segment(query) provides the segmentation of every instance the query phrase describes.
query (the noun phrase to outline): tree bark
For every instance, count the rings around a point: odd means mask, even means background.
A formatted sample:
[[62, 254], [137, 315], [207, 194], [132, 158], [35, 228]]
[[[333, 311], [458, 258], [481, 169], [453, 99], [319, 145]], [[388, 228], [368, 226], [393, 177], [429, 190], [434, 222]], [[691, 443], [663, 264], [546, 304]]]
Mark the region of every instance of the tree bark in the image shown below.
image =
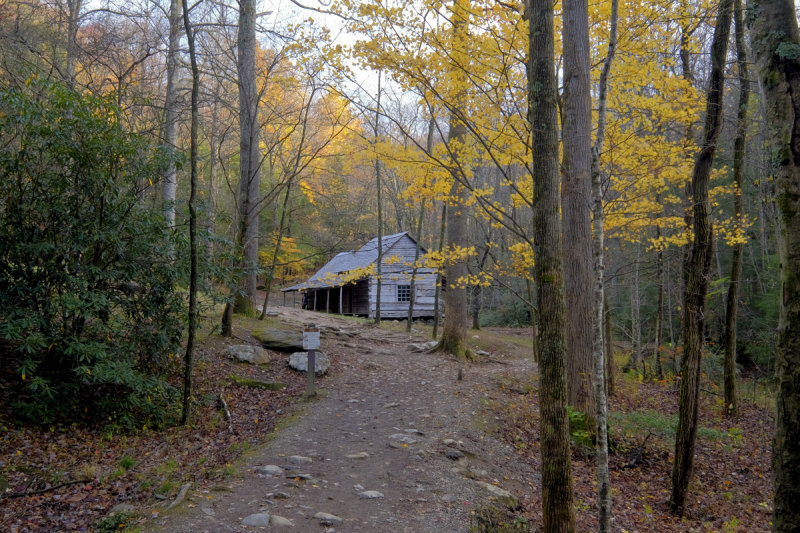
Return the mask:
[[543, 529], [545, 533], [574, 532], [576, 527], [572, 492], [566, 374], [565, 313], [560, 217], [558, 152], [557, 91], [554, 56], [553, 2], [549, 0], [530, 0], [528, 85], [529, 109], [532, 137], [534, 255], [535, 259], [534, 273], [539, 311], [540, 424], [542, 477]]
[[260, 185], [259, 128], [258, 117], [258, 95], [255, 77], [256, 68], [255, 63], [256, 41], [255, 35], [256, 15], [255, 0], [239, 0], [239, 27], [237, 37], [237, 63], [240, 122], [240, 175], [238, 225], [238, 241], [243, 260], [244, 279], [241, 289], [236, 295], [235, 311], [250, 312], [254, 311], [254, 300], [256, 289], [256, 277], [258, 269], [258, 201]]
[[604, 288], [605, 253], [604, 238], [604, 220], [601, 163], [600, 158], [603, 150], [607, 108], [607, 91], [608, 79], [616, 50], [618, 9], [618, 0], [612, 0], [608, 50], [598, 84], [598, 112], [597, 131], [591, 159], [591, 185], [593, 212], [592, 239], [594, 262], [593, 318], [592, 375], [596, 409], [598, 504], [598, 532], [605, 533], [610, 532], [611, 505], [610, 479], [608, 461], [608, 425], [607, 402], [608, 388], [606, 382], [608, 364], [605, 359], [611, 355], [604, 340], [607, 329]]
[[291, 180], [286, 185], [286, 190], [282, 206], [281, 213], [278, 225], [278, 233], [276, 238], [275, 247], [269, 271], [266, 276], [265, 283], [265, 295], [259, 320], [263, 320], [266, 315], [271, 290], [275, 274], [275, 270], [279, 253], [283, 238], [284, 227], [292, 183]]
[[194, 33], [190, 23], [187, 0], [182, 0], [183, 22], [188, 44], [190, 57], [192, 78], [191, 104], [190, 151], [190, 177], [189, 222], [190, 260], [189, 312], [189, 318], [187, 342], [184, 360], [184, 379], [183, 402], [181, 425], [187, 424], [190, 418], [191, 410], [192, 377], [193, 365], [193, 353], [197, 324], [197, 292], [198, 270], [197, 223], [196, 194], [198, 183], [198, 140], [199, 118], [198, 104], [199, 98], [199, 71], [196, 58]]
[[[734, 212], [737, 228], [742, 226], [742, 198], [741, 193], [743, 182], [748, 103], [749, 99], [749, 78], [744, 31], [742, 0], [734, 0], [735, 41], [736, 45], [739, 83], [740, 90], [737, 114], [737, 126], [734, 147], [734, 163], [733, 167], [734, 187]], [[738, 416], [738, 407], [736, 395], [736, 360], [738, 295], [743, 263], [743, 244], [737, 241], [733, 247], [733, 252], [730, 281], [726, 304], [724, 347], [724, 394], [725, 412], [731, 416]]]
[[65, 62], [66, 82], [70, 88], [74, 88], [76, 81], [76, 67], [78, 48], [77, 37], [83, 4], [83, 0], [67, 0], [67, 16], [68, 20], [67, 31], [66, 58]]
[[641, 347], [641, 332], [640, 309], [639, 282], [639, 275], [641, 250], [638, 244], [636, 246], [636, 257], [633, 270], [633, 278], [630, 290], [631, 318], [631, 355], [623, 370], [628, 371], [632, 370], [637, 372], [641, 367], [643, 378], [645, 373], [645, 367]]
[[[409, 334], [412, 328], [414, 305], [416, 298], [416, 281], [418, 270], [419, 257], [421, 252], [421, 236], [426, 202], [424, 197], [420, 203], [420, 208], [416, 231], [416, 241], [414, 263], [412, 266], [412, 271], [410, 283], [410, 295], [408, 315], [407, 318], [406, 330]], [[430, 132], [429, 130], [428, 152], [429, 154], [431, 149]]]
[[[168, 151], [173, 154], [177, 149], [178, 100], [177, 93], [178, 56], [179, 52], [181, 27], [181, 0], [171, 0], [169, 14], [169, 33], [166, 69], [167, 80], [165, 102], [164, 141]], [[175, 227], [175, 206], [177, 183], [176, 161], [170, 160], [165, 168], [162, 178], [162, 191], [163, 213], [168, 227]]]
[[564, 248], [564, 279], [567, 311], [566, 326], [567, 367], [569, 404], [586, 415], [590, 419], [594, 418], [596, 400], [592, 382], [592, 329], [586, 326], [592, 322], [592, 289], [591, 186], [592, 150], [591, 146], [592, 116], [590, 92], [590, 71], [588, 9], [588, 0], [564, 0], [562, 33], [563, 51], [563, 94], [562, 141], [563, 145], [562, 220], [563, 240], [570, 244]]
[[767, 122], [773, 129], [772, 159], [776, 178], [777, 200], [783, 223], [781, 238], [782, 264], [782, 298], [776, 358], [777, 379], [776, 420], [772, 462], [775, 483], [773, 531], [782, 533], [800, 531], [800, 422], [800, 299], [800, 37], [793, 2], [786, 0], [748, 1], [747, 12], [752, 15], [752, 43], [759, 70], [759, 77], [767, 108]]
[[[412, 327], [414, 306], [416, 298], [416, 280], [421, 246], [423, 223], [425, 211], [425, 199], [423, 198], [420, 203], [419, 217], [416, 230], [416, 242], [414, 263], [412, 269], [412, 276], [410, 284], [411, 297], [409, 303], [409, 308], [406, 327], [406, 331], [410, 333]], [[427, 135], [426, 153], [431, 154], [433, 149], [433, 137], [435, 129], [435, 120], [432, 114], [429, 121], [429, 125]], [[435, 312], [434, 310], [435, 322], [438, 314], [438, 287], [435, 299]]]
[[[380, 325], [381, 319], [382, 265], [383, 257], [382, 241], [383, 237], [383, 216], [381, 192], [382, 186], [380, 168], [380, 162], [376, 151], [375, 158], [376, 194], [377, 196], [377, 244], [376, 275], [376, 304], [374, 321], [376, 325]], [[374, 136], [374, 143], [378, 142], [380, 109], [381, 89], [380, 85], [381, 79], [381, 74], [379, 71], [378, 80], [377, 105], [375, 113]]]
[[[655, 372], [657, 379], [663, 379], [664, 377], [661, 359], [661, 347], [663, 340], [663, 318], [664, 314], [663, 310], [664, 282], [663, 251], [659, 242], [656, 257], [657, 295], [656, 310], [656, 330], [654, 354]], [[661, 232], [660, 225], [656, 223], [656, 240], [660, 242]], [[660, 195], [656, 195], [656, 200], [660, 205]]]
[[[435, 340], [438, 336], [438, 330], [441, 319], [441, 296], [443, 277], [441, 268], [437, 270], [434, 304], [434, 321], [432, 331], [432, 338]], [[447, 206], [447, 202], [443, 200], [441, 213], [440, 228], [438, 251], [441, 256], [443, 250], [446, 237]]]
[[[468, 274], [466, 258], [462, 257], [455, 260], [448, 258], [445, 273], [447, 288], [445, 292], [445, 314], [442, 334], [437, 349], [454, 355], [460, 358], [472, 358], [472, 354], [466, 344], [466, 334], [468, 313], [466, 280]], [[460, 166], [467, 163], [458, 159], [467, 138], [466, 125], [459, 119], [456, 113], [451, 113], [448, 137], [448, 148], [454, 159], [451, 166], [452, 182], [449, 194], [450, 204], [446, 214], [447, 240], [449, 252], [457, 254], [469, 245], [467, 231], [467, 198], [468, 192], [463, 183], [466, 179]], [[454, 55], [465, 55], [459, 50], [468, 40], [469, 0], [454, 0], [452, 18]], [[462, 105], [465, 97], [463, 89], [465, 82], [460, 79], [464, 77], [463, 64], [453, 66], [457, 94], [454, 105], [458, 107]]]
[[725, 62], [732, 15], [732, 0], [721, 0], [711, 47], [712, 67], [707, 96], [706, 120], [704, 130], [704, 141], [695, 163], [692, 176], [693, 228], [694, 238], [690, 254], [684, 309], [684, 355], [682, 367], [679, 406], [679, 415], [672, 475], [672, 490], [670, 505], [673, 512], [680, 516], [685, 512], [687, 490], [692, 475], [697, 428], [700, 364], [702, 347], [706, 296], [708, 287], [712, 245], [712, 230], [710, 218], [708, 193], [709, 179], [718, 138], [722, 123], [722, 111]]
[[616, 366], [614, 360], [612, 328], [612, 319], [610, 307], [607, 297], [604, 296], [604, 333], [606, 369], [606, 390], [607, 396], [613, 395], [615, 391], [615, 384]]

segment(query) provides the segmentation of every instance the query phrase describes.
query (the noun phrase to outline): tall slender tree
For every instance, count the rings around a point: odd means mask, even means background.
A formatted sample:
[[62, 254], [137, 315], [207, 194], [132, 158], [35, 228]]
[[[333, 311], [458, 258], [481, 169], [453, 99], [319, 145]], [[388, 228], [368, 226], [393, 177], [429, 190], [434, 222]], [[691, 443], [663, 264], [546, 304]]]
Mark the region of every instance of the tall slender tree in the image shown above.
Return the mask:
[[594, 417], [595, 395], [592, 386], [592, 329], [586, 326], [592, 321], [592, 301], [591, 181], [591, 145], [592, 115], [590, 91], [588, 0], [564, 0], [562, 33], [563, 51], [563, 82], [562, 141], [563, 145], [562, 226], [564, 242], [571, 243], [564, 248], [564, 277], [566, 301], [567, 367], [569, 403], [590, 419]]
[[[167, 79], [164, 109], [164, 142], [168, 151], [173, 152], [177, 149], [178, 117], [178, 86], [177, 82], [178, 72], [178, 59], [180, 43], [180, 31], [183, 24], [181, 17], [181, 0], [170, 0], [170, 7], [168, 15], [169, 23], [168, 50], [167, 49], [166, 68]], [[169, 227], [173, 227], [175, 223], [175, 205], [177, 185], [176, 161], [172, 157], [164, 170], [162, 178], [162, 196], [164, 216]]]
[[183, 22], [188, 44], [190, 57], [192, 81], [191, 98], [190, 155], [190, 171], [189, 226], [190, 258], [189, 315], [187, 342], [184, 360], [184, 378], [183, 401], [181, 424], [189, 423], [192, 387], [193, 354], [198, 315], [197, 306], [198, 261], [196, 193], [198, 186], [198, 151], [199, 107], [199, 80], [200, 76], [195, 49], [195, 35], [190, 21], [187, 0], [182, 0]]
[[760, 85], [765, 96], [767, 122], [773, 130], [772, 151], [773, 170], [776, 181], [777, 202], [782, 218], [782, 293], [776, 364], [778, 382], [776, 408], [776, 421], [772, 462], [775, 483], [773, 529], [777, 533], [800, 532], [800, 425], [800, 283], [800, 119], [800, 37], [794, 3], [790, 0], [751, 0], [746, 7], [751, 18], [753, 51], [758, 64]]
[[706, 118], [702, 146], [695, 163], [692, 176], [693, 229], [694, 237], [688, 261], [683, 323], [684, 353], [681, 375], [678, 428], [676, 433], [675, 452], [672, 474], [672, 490], [670, 505], [673, 512], [680, 516], [685, 512], [688, 487], [692, 475], [697, 428], [700, 369], [700, 363], [704, 332], [705, 301], [708, 288], [712, 245], [712, 231], [709, 206], [709, 180], [722, 122], [722, 111], [724, 80], [724, 70], [731, 24], [733, 0], [720, 0], [711, 48], [711, 71], [707, 95]]
[[[381, 176], [381, 165], [380, 158], [376, 155], [374, 166], [375, 170], [376, 188], [377, 214], [377, 248], [376, 271], [376, 294], [375, 315], [374, 320], [376, 325], [379, 325], [381, 321], [381, 302], [383, 250], [383, 214], [381, 192], [382, 187]], [[377, 97], [376, 104], [374, 130], [374, 142], [378, 143], [381, 94], [381, 72], [379, 71], [378, 78]]]
[[608, 388], [606, 384], [607, 365], [606, 358], [611, 357], [611, 351], [606, 349], [609, 344], [605, 338], [609, 333], [606, 324], [606, 304], [604, 283], [605, 259], [603, 197], [601, 167], [601, 157], [604, 145], [607, 108], [608, 80], [616, 51], [618, 11], [618, 0], [612, 0], [610, 17], [608, 47], [598, 84], [598, 115], [595, 141], [592, 148], [591, 167], [591, 183], [593, 210], [592, 240], [594, 259], [593, 316], [592, 324], [593, 340], [593, 384], [596, 402], [597, 452], [598, 532], [603, 533], [610, 531], [611, 501], [610, 478], [608, 464], [608, 432], [607, 399]]
[[259, 239], [258, 206], [260, 183], [260, 167], [258, 105], [259, 96], [256, 83], [256, 38], [255, 34], [256, 22], [256, 0], [239, 0], [239, 25], [237, 39], [237, 64], [240, 123], [240, 177], [237, 227], [239, 248], [242, 254], [245, 277], [241, 289], [237, 294], [236, 310], [249, 311], [254, 307], [253, 300], [255, 296]]
[[[742, 0], [734, 0], [734, 22], [739, 84], [739, 98], [737, 116], [736, 136], [734, 144], [734, 163], [733, 167], [734, 187], [734, 216], [739, 227], [742, 223], [742, 193], [747, 125], [748, 103], [750, 94], [742, 3]], [[743, 253], [744, 243], [739, 238], [733, 247], [730, 283], [727, 294], [725, 324], [724, 350], [724, 391], [725, 413], [735, 417], [738, 413], [736, 393], [736, 358], [737, 336], [737, 318], [740, 280], [742, 275]]]
[[548, 533], [575, 531], [571, 470], [566, 375], [565, 314], [560, 217], [558, 151], [557, 91], [554, 64], [554, 24], [553, 3], [549, 0], [531, 0], [529, 27], [529, 54], [528, 77], [529, 112], [532, 134], [532, 144], [534, 252], [535, 260], [534, 272], [539, 313], [539, 359], [540, 381], [542, 492], [543, 510], [543, 532]]

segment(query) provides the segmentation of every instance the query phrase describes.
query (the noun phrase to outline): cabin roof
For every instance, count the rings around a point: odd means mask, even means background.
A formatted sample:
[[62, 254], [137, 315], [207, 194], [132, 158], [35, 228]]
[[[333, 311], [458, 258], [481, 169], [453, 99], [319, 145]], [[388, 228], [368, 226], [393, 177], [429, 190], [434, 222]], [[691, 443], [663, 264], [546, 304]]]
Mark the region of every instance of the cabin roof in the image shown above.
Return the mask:
[[[309, 289], [335, 287], [343, 284], [337, 280], [333, 276], [358, 269], [368, 267], [376, 262], [378, 255], [378, 237], [369, 241], [357, 250], [338, 253], [318, 271], [306, 281], [280, 290], [283, 292], [298, 291]], [[382, 237], [382, 251], [385, 256], [397, 242], [405, 236], [417, 243], [407, 232], [402, 232]], [[421, 247], [421, 253], [426, 252]]]

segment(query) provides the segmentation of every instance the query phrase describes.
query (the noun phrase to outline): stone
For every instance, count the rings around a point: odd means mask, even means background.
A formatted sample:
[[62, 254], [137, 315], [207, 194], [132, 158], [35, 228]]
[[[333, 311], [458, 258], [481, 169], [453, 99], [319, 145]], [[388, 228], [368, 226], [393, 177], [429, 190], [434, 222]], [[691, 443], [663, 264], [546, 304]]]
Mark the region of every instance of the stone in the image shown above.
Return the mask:
[[277, 527], [294, 527], [293, 521], [287, 518], [275, 515], [272, 515], [270, 519], [270, 526]]
[[367, 452], [362, 452], [364, 451], [352, 454], [350, 454], [346, 455], [346, 458], [351, 459], [365, 459], [369, 457], [369, 453]]
[[298, 474], [288, 474], [284, 477], [294, 480], [311, 481], [314, 479], [312, 475], [308, 474], [300, 473], [296, 473]]
[[118, 503], [110, 510], [109, 514], [122, 513], [130, 513], [135, 511], [135, 507], [131, 504], [127, 503]]
[[304, 456], [293, 455], [286, 458], [289, 463], [297, 465], [310, 464], [314, 461], [312, 458]]
[[268, 477], [269, 476], [279, 476], [284, 473], [284, 469], [276, 465], [264, 465], [255, 469], [256, 473], [260, 476]]
[[284, 492], [279, 491], [272, 493], [266, 495], [270, 496], [276, 499], [289, 499], [290, 495]]
[[399, 434], [394, 434], [389, 437], [392, 441], [398, 442], [411, 445], [412, 444], [416, 444], [417, 440], [407, 434], [401, 433], [397, 433]]
[[270, 519], [271, 517], [269, 513], [256, 513], [246, 516], [242, 521], [243, 525], [258, 527], [268, 527], [270, 524]]
[[424, 436], [424, 433], [419, 430], [414, 428], [409, 428], [411, 429], [406, 429], [405, 428], [404, 433], [412, 435], [415, 435]]
[[481, 481], [477, 481], [477, 484], [482, 487], [498, 500], [501, 503], [511, 509], [515, 509], [519, 508], [519, 502], [513, 494], [506, 490], [489, 483]]
[[201, 511], [205, 514], [209, 516], [215, 516], [215, 511], [210, 507], [201, 507]]
[[268, 351], [261, 347], [257, 346], [242, 344], [244, 345], [232, 345], [227, 347], [223, 353], [226, 357], [240, 362], [254, 364], [266, 364], [271, 362], [271, 357]]
[[383, 408], [391, 408], [400, 406], [400, 404], [396, 402], [392, 402], [384, 405], [383, 404]]
[[370, 491], [365, 491], [358, 494], [360, 498], [367, 499], [374, 499], [383, 498], [384, 496], [381, 492], [372, 490], [368, 490]]
[[457, 460], [461, 459], [465, 457], [464, 453], [459, 450], [455, 449], [448, 449], [445, 454], [445, 456], [449, 459], [453, 460]]
[[294, 352], [303, 349], [302, 344], [302, 332], [299, 330], [291, 330], [267, 325], [262, 327], [254, 329], [251, 334], [261, 342], [264, 347], [278, 351], [285, 352]]
[[[304, 351], [300, 352], [295, 352], [290, 356], [288, 364], [293, 369], [300, 372], [306, 372], [308, 367], [308, 356], [307, 352]], [[324, 353], [317, 351], [315, 355], [315, 375], [324, 375], [328, 370], [330, 366], [330, 359]]]
[[342, 523], [342, 518], [335, 515], [323, 512], [318, 512], [312, 517], [319, 520], [320, 520], [321, 524], [326, 525], [334, 525]]
[[411, 350], [415, 352], [425, 352], [431, 350], [437, 346], [438, 342], [436, 341], [430, 341], [425, 343], [420, 344], [414, 343], [410, 344]]

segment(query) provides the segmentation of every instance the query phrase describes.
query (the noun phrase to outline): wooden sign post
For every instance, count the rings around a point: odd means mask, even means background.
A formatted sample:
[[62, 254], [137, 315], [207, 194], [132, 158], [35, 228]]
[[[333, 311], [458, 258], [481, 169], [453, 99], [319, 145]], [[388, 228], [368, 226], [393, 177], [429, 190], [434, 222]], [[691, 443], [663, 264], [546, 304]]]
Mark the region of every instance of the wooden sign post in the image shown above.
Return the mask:
[[313, 323], [309, 323], [303, 332], [303, 349], [307, 350], [307, 387], [306, 396], [312, 398], [316, 396], [315, 386], [316, 352], [320, 345], [320, 331]]

